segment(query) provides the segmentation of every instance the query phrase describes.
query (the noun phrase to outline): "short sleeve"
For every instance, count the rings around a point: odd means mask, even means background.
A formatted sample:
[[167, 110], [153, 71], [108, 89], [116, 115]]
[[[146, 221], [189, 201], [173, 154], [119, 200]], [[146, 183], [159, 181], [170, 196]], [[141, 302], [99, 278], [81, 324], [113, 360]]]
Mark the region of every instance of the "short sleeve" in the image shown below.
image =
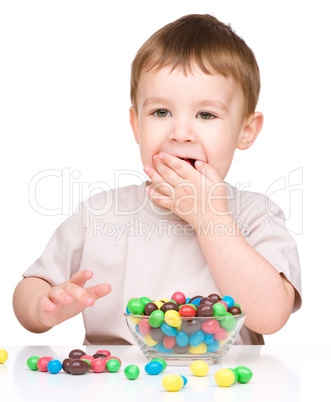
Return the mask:
[[245, 238], [251, 246], [277, 269], [280, 274], [281, 272], [293, 286], [295, 290], [295, 300], [293, 308], [293, 312], [297, 311], [301, 306], [302, 302], [301, 275], [301, 271], [299, 257], [297, 247], [295, 241], [286, 228], [286, 222], [284, 213], [275, 203], [268, 199], [268, 212], [266, 211], [249, 224], [249, 232]]
[[23, 273], [23, 277], [39, 277], [49, 282], [52, 286], [57, 285], [69, 279], [73, 274], [79, 270], [83, 249], [85, 237], [85, 230], [83, 219], [83, 204], [80, 204], [76, 211], [59, 226], [53, 234], [41, 256]]

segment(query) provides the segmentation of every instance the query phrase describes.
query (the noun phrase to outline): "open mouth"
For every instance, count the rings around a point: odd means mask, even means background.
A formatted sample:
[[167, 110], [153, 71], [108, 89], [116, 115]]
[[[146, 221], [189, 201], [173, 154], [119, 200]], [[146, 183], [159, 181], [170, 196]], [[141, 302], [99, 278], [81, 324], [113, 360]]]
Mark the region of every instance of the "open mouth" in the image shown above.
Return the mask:
[[187, 162], [193, 166], [193, 168], [196, 160], [197, 159], [188, 158], [179, 158]]

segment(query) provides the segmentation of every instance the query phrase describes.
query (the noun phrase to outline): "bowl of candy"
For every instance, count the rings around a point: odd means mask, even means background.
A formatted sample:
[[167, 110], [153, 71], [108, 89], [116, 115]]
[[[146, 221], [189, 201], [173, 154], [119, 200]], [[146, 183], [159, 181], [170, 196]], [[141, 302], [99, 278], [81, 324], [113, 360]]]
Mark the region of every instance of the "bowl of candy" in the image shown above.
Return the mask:
[[129, 329], [138, 345], [148, 360], [156, 358], [161, 358], [171, 365], [189, 365], [195, 360], [203, 360], [210, 364], [219, 362], [227, 354], [234, 342], [245, 320], [245, 316], [239, 305], [235, 303], [232, 297], [228, 296], [221, 297], [216, 294], [211, 294], [207, 297], [199, 296], [188, 298], [181, 292], [175, 292], [170, 300], [164, 299], [157, 301], [153, 301], [147, 297], [133, 298], [129, 300], [124, 316]]

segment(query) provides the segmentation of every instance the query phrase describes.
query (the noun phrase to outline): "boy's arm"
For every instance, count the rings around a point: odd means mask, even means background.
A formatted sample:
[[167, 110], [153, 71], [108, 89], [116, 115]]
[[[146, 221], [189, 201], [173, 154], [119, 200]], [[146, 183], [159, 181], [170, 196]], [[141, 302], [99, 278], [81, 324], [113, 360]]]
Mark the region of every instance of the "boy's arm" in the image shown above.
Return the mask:
[[87, 281], [92, 278], [93, 272], [86, 270], [84, 271], [79, 271], [72, 276], [70, 280], [64, 282], [57, 286], [52, 286], [47, 282], [40, 278], [32, 277], [24, 278], [16, 287], [13, 297], [13, 306], [16, 316], [19, 321], [27, 330], [37, 333], [45, 332], [54, 326], [82, 312], [85, 308], [94, 304], [96, 300], [108, 294], [111, 290], [110, 284], [102, 284], [84, 288]]
[[295, 294], [294, 288], [283, 275], [278, 272], [269, 262], [247, 243], [232, 217], [228, 215], [220, 218], [218, 222], [214, 220], [214, 224], [230, 225], [237, 228], [237, 235], [211, 235], [209, 231], [205, 232], [200, 230], [198, 234], [199, 243], [207, 263], [215, 280], [223, 295], [227, 294], [232, 296], [241, 306], [246, 315], [245, 326], [257, 333], [264, 334], [271, 334], [281, 329], [288, 319], [293, 309]]

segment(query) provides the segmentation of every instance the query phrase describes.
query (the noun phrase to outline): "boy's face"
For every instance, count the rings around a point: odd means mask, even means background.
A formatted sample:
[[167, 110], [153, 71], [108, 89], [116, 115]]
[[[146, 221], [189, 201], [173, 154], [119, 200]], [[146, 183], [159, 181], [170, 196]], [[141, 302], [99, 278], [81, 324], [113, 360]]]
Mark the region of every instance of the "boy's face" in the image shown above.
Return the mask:
[[152, 157], [162, 151], [181, 158], [198, 159], [209, 164], [216, 169], [222, 179], [224, 179], [230, 167], [236, 147], [240, 147], [244, 131], [243, 112], [244, 100], [241, 88], [231, 77], [227, 78], [221, 75], [208, 75], [202, 72], [199, 68], [195, 67], [192, 74], [185, 76], [181, 70], [177, 69], [170, 73], [170, 68], [164, 68], [157, 72], [142, 73], [138, 86], [136, 103], [138, 110], [130, 109], [131, 123], [136, 141], [140, 146], [141, 158], [144, 166], [149, 165], [155, 167]]

